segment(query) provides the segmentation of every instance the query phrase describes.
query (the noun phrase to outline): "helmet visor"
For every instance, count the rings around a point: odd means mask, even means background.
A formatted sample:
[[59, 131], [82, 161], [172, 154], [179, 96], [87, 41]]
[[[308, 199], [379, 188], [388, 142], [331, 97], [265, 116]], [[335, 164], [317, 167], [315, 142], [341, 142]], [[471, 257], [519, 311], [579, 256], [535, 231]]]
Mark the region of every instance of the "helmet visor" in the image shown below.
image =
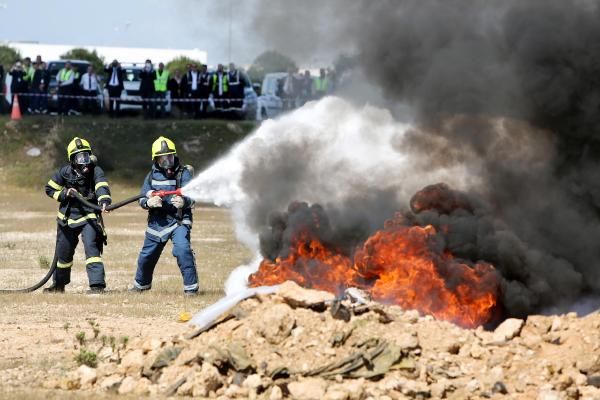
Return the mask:
[[85, 152], [81, 152], [77, 153], [73, 156], [74, 158], [74, 163], [77, 165], [87, 165], [91, 163], [90, 153], [83, 151]]
[[170, 154], [166, 155], [162, 155], [157, 157], [157, 164], [162, 168], [166, 169], [174, 167], [175, 163], [175, 155], [173, 154]]

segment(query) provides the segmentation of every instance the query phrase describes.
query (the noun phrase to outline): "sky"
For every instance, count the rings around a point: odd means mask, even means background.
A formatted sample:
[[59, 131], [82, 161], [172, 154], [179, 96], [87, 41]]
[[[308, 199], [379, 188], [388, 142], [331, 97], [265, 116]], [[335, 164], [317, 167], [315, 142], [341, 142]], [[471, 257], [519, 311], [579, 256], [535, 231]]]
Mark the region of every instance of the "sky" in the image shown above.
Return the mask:
[[[109, 46], [199, 49], [208, 52], [208, 63], [213, 64], [232, 61], [241, 64], [248, 64], [267, 47], [250, 27], [256, 12], [254, 8], [255, 0], [124, 0], [81, 1], [77, 2], [64, 0], [0, 0], [0, 41], [36, 41], [40, 43]], [[231, 10], [231, 60], [229, 60], [229, 41], [230, 1], [232, 5]]]

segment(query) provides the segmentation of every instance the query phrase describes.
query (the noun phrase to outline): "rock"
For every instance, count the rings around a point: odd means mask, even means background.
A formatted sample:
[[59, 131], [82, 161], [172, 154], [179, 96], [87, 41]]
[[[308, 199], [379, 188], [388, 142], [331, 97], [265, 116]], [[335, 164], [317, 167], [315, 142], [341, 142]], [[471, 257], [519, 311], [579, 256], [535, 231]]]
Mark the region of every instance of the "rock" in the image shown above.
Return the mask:
[[77, 374], [79, 379], [80, 385], [83, 387], [88, 387], [94, 384], [97, 378], [97, 373], [96, 369], [92, 368], [85, 365], [81, 365], [77, 370]]
[[146, 351], [147, 352], [154, 350], [156, 350], [160, 348], [162, 344], [162, 341], [156, 338], [155, 338], [150, 337], [143, 341], [141, 346], [142, 350]]
[[280, 285], [278, 293], [288, 304], [294, 307], [299, 307], [308, 308], [318, 306], [322, 306], [325, 302], [332, 301], [336, 298], [332, 293], [309, 289], [305, 289], [301, 287], [293, 281], [286, 281]]
[[559, 392], [552, 390], [541, 390], [538, 395], [537, 400], [562, 400], [563, 398]]
[[242, 385], [242, 386], [252, 390], [256, 390], [261, 384], [261, 379], [260, 375], [256, 374], [252, 374], [247, 377], [244, 381]]
[[348, 400], [349, 398], [349, 394], [347, 390], [340, 385], [333, 385], [328, 388], [326, 393], [323, 399], [326, 400]]
[[273, 386], [270, 393], [269, 398], [269, 400], [282, 400], [283, 398], [283, 393], [280, 387], [278, 386]]
[[469, 392], [473, 393], [477, 391], [480, 387], [480, 383], [475, 379], [471, 379], [465, 386], [466, 390]]
[[558, 331], [562, 329], [562, 321], [560, 317], [555, 317], [552, 322], [551, 326], [550, 331], [554, 332]]
[[494, 330], [493, 339], [494, 342], [504, 342], [510, 340], [519, 335], [524, 323], [522, 319], [509, 318], [503, 322]]
[[593, 386], [597, 388], [600, 388], [600, 375], [592, 375], [587, 378], [587, 384], [591, 386]]
[[121, 395], [132, 393], [136, 389], [137, 385], [137, 380], [130, 376], [128, 376], [123, 379], [118, 389], [118, 393]]
[[123, 358], [121, 362], [121, 369], [127, 374], [135, 373], [141, 370], [144, 364], [144, 355], [143, 350], [139, 349], [135, 349], [135, 350], [128, 352]]
[[115, 374], [105, 378], [101, 383], [100, 386], [103, 389], [109, 391], [116, 391], [120, 385], [123, 378], [121, 375]]
[[595, 400], [600, 399], [600, 389], [592, 386], [584, 386], [579, 389], [580, 400]]
[[393, 341], [403, 350], [410, 350], [415, 349], [419, 347], [419, 341], [416, 332], [403, 332]]
[[401, 391], [402, 393], [410, 397], [417, 398], [429, 398], [431, 394], [431, 390], [427, 384], [423, 382], [419, 381], [408, 380], [404, 382]]
[[503, 382], [499, 381], [495, 382], [491, 389], [492, 393], [496, 393], [503, 394], [503, 395], [508, 393], [508, 391], [506, 387]]
[[326, 392], [327, 385], [325, 381], [321, 379], [317, 378], [308, 378], [301, 381], [292, 382], [288, 384], [288, 389], [290, 393], [291, 398], [295, 400], [322, 400]]
[[200, 373], [200, 379], [205, 387], [207, 392], [215, 391], [223, 385], [223, 379], [219, 373], [216, 367], [205, 362], [202, 366]]
[[134, 393], [140, 395], [146, 395], [150, 393], [150, 387], [153, 383], [151, 381], [145, 378], [142, 378], [138, 380], [134, 389]]
[[286, 304], [276, 304], [265, 312], [265, 314], [261, 320], [255, 321], [255, 330], [271, 344], [279, 344], [289, 336], [296, 323], [294, 315], [291, 308]]

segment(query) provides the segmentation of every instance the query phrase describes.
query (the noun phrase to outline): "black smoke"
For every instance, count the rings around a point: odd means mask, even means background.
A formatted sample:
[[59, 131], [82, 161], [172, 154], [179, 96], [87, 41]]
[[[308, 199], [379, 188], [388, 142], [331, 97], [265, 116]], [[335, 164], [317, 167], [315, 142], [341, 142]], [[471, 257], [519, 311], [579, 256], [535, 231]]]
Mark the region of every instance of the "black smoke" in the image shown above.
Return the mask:
[[[413, 111], [418, 129], [393, 145], [422, 154], [423, 169], [463, 163], [471, 166], [480, 183], [469, 193], [472, 209], [447, 213], [433, 208], [415, 216], [418, 223], [449, 224], [456, 236], [448, 239], [448, 246], [462, 257], [496, 262], [505, 278], [504, 297], [510, 315], [525, 315], [562, 301], [569, 302], [586, 293], [600, 294], [600, 65], [600, 3], [594, 1], [538, 0], [477, 1], [461, 0], [367, 0], [354, 2], [328, 1], [322, 6], [300, 2], [263, 2], [266, 12], [260, 20], [260, 31], [265, 41], [289, 53], [306, 54], [308, 43], [316, 43], [315, 48], [327, 47], [330, 52], [352, 48], [363, 76], [382, 90], [392, 109], [394, 104], [408, 104]], [[344, 211], [331, 218], [332, 222], [352, 220], [357, 207], [337, 206]], [[312, 30], [307, 28], [311, 22], [319, 28]], [[359, 210], [368, 212], [370, 203]]]

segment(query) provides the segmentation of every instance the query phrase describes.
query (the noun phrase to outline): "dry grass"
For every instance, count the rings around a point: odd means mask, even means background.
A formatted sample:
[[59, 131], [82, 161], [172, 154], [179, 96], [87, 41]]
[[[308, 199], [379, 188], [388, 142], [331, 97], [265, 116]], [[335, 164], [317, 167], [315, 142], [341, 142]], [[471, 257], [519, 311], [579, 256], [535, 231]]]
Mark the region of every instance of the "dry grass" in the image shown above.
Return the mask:
[[[224, 282], [233, 268], [249, 261], [251, 254], [236, 241], [228, 210], [215, 208], [200, 208], [195, 210], [195, 223], [192, 233], [192, 246], [195, 251], [203, 295], [193, 298], [183, 297], [182, 280], [175, 258], [171, 254], [171, 244], [167, 245], [155, 271], [153, 289], [143, 294], [130, 294], [125, 290], [131, 285], [136, 267], [136, 260], [144, 238], [146, 212], [133, 204], [112, 213], [105, 218], [109, 240], [103, 256], [105, 264], [109, 294], [89, 296], [85, 294], [87, 287], [87, 276], [85, 272], [83, 246], [79, 245], [75, 256], [71, 282], [66, 294], [50, 295], [41, 293], [0, 295], [0, 363], [0, 394], [9, 388], [2, 377], [18, 367], [26, 371], [41, 370], [48, 363], [65, 363], [65, 369], [73, 365], [69, 345], [74, 329], [85, 328], [90, 317], [99, 322], [103, 330], [115, 335], [126, 335], [132, 338], [167, 331], [178, 333], [188, 328], [176, 321], [178, 312], [186, 310], [193, 313], [212, 303], [223, 295]], [[0, 288], [16, 288], [28, 286], [38, 281], [46, 272], [40, 265], [40, 257], [52, 260], [55, 241], [56, 224], [55, 219], [57, 205], [53, 200], [46, 197], [41, 187], [37, 192], [4, 186], [0, 194]], [[113, 187], [113, 197], [118, 200], [133, 195], [137, 188]], [[43, 390], [41, 397], [49, 398]], [[20, 397], [16, 391], [12, 397]], [[59, 350], [49, 352], [57, 346]]]

